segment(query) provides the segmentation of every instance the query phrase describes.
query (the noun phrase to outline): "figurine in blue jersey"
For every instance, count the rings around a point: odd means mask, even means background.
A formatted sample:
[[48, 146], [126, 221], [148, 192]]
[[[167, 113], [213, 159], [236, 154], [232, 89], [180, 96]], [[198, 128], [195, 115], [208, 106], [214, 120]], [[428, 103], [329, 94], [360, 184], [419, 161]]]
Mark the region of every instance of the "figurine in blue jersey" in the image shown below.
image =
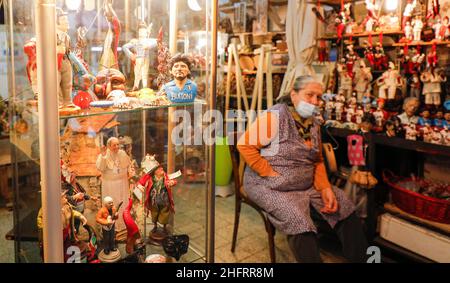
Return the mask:
[[189, 79], [191, 72], [191, 62], [190, 58], [186, 55], [182, 54], [177, 54], [171, 58], [169, 67], [171, 75], [175, 78], [173, 80], [167, 83], [162, 87], [161, 91], [166, 94], [168, 99], [173, 103], [180, 103], [193, 102], [197, 94], [197, 85], [193, 81]]

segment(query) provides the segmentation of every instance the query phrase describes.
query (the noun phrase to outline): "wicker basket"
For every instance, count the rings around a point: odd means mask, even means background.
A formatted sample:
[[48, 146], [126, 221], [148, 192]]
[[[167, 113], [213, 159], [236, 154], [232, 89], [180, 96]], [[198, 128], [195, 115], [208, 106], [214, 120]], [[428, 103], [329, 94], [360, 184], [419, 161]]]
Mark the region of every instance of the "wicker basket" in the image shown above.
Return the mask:
[[391, 193], [394, 204], [404, 211], [421, 218], [441, 223], [450, 224], [450, 201], [440, 199], [423, 195], [409, 190], [402, 187], [402, 184], [413, 181], [413, 178], [404, 178], [396, 176], [391, 172], [387, 170], [383, 172], [383, 180], [391, 189]]

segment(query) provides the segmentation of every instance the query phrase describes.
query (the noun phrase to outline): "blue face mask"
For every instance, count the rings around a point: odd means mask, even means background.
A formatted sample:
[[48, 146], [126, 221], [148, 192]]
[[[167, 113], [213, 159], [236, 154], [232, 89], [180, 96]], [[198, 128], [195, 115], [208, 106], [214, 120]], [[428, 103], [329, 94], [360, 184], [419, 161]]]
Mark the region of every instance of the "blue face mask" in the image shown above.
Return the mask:
[[300, 101], [295, 108], [298, 114], [303, 118], [309, 118], [313, 116], [315, 114], [319, 112], [316, 106], [312, 104], [308, 103], [304, 101]]

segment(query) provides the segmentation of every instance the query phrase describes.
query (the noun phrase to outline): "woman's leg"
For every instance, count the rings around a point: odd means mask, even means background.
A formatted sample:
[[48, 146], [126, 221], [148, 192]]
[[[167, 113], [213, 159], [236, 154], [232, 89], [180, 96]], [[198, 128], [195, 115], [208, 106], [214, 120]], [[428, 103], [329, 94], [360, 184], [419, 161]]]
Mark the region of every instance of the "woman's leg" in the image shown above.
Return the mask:
[[346, 258], [351, 262], [361, 262], [365, 263], [367, 259], [367, 250], [368, 244], [364, 233], [362, 224], [360, 220], [356, 215], [354, 211], [353, 213], [346, 218], [338, 222], [334, 228], [335, 231], [340, 240], [343, 247], [343, 253]]
[[318, 240], [316, 235], [313, 231], [294, 235], [288, 235], [287, 237], [290, 248], [296, 258], [297, 262], [306, 263], [322, 263], [322, 260], [320, 256]]

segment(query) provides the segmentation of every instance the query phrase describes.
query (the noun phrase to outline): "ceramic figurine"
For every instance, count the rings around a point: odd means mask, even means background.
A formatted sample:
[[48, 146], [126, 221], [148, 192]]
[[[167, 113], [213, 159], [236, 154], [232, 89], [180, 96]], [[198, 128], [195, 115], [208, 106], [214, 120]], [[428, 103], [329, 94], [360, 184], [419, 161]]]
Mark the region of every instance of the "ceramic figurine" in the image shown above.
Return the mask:
[[354, 78], [354, 68], [353, 68], [355, 63], [358, 58], [358, 57], [353, 48], [353, 45], [351, 44], [347, 46], [347, 52], [345, 56], [345, 62], [347, 71], [350, 77]]
[[445, 145], [450, 146], [450, 132], [447, 127], [444, 127], [440, 132], [442, 138], [441, 143], [443, 145]]
[[[400, 75], [393, 62], [389, 62], [389, 69], [383, 73], [381, 77], [377, 79], [377, 83], [379, 87], [379, 97], [385, 99], [395, 99], [396, 89], [402, 85], [402, 79]], [[387, 92], [387, 97], [386, 94], [386, 90]]]
[[409, 97], [405, 99], [404, 98], [403, 107], [404, 112], [402, 114], [398, 115], [398, 117], [403, 125], [408, 125], [411, 123], [417, 124], [419, 117], [415, 115], [419, 107], [420, 103], [419, 99], [414, 97]]
[[424, 108], [421, 112], [421, 117], [419, 117], [418, 122], [417, 124], [421, 126], [425, 126], [427, 124], [432, 125], [433, 122], [431, 118], [429, 117], [431, 116], [430, 111], [426, 108]]
[[450, 128], [450, 111], [448, 110], [446, 110], [444, 114], [444, 121], [442, 123], [443, 127], [445, 127]]
[[420, 130], [422, 134], [422, 138], [424, 142], [431, 142], [432, 134], [433, 130], [430, 124], [428, 123], [424, 125]]
[[103, 4], [104, 14], [108, 22], [108, 29], [104, 43], [103, 47], [103, 51], [100, 60], [99, 71], [106, 69], [114, 69], [119, 70], [118, 58], [118, 54], [117, 52], [120, 34], [121, 32], [121, 25], [118, 17], [113, 8], [113, 0], [104, 0]]
[[387, 113], [384, 109], [384, 103], [385, 103], [384, 99], [378, 99], [377, 102], [377, 108], [373, 113], [374, 119], [375, 117], [377, 131], [381, 131], [383, 128], [384, 123], [387, 118]]
[[173, 103], [192, 102], [195, 98], [197, 94], [197, 86], [194, 81], [190, 80], [190, 76], [191, 72], [191, 62], [190, 58], [186, 55], [182, 54], [178, 54], [171, 58], [170, 67], [171, 73], [174, 78], [175, 79], [167, 83], [162, 87], [161, 91], [166, 94], [167, 98]]
[[365, 18], [361, 24], [361, 26], [365, 27], [365, 31], [370, 33], [373, 29], [374, 24], [375, 25], [378, 20], [377, 16], [377, 12], [378, 8], [375, 2], [375, 0], [365, 0], [365, 4], [367, 12], [367, 14]]
[[436, 50], [434, 45], [429, 51], [427, 55], [427, 67], [431, 69], [437, 67], [438, 60]]
[[385, 133], [387, 137], [394, 137], [396, 136], [395, 125], [393, 121], [391, 120], [387, 120], [385, 124]]
[[37, 74], [36, 51], [36, 38], [31, 38], [24, 46], [24, 52], [27, 56], [28, 57], [28, 61], [26, 67], [27, 75], [30, 85], [31, 83], [32, 90], [34, 94], [34, 99], [38, 99], [38, 95]]
[[444, 110], [442, 108], [438, 108], [436, 112], [435, 117], [432, 124], [437, 127], [442, 128], [444, 125]]
[[[96, 165], [97, 169], [102, 173], [102, 186], [101, 191], [103, 197], [108, 196], [119, 202], [127, 202], [129, 194], [129, 171], [131, 163], [131, 160], [124, 150], [120, 149], [119, 139], [115, 137], [112, 137], [107, 140], [107, 147], [103, 146], [100, 153], [97, 158]], [[123, 221], [119, 221], [115, 227], [118, 233], [122, 234], [126, 228]], [[119, 215], [123, 215], [124, 208], [122, 207], [118, 208]]]
[[418, 133], [416, 129], [416, 124], [415, 124], [411, 122], [410, 124], [406, 126], [405, 133], [405, 139], [410, 140], [417, 140], [417, 133]]
[[447, 16], [445, 16], [439, 30], [438, 35], [438, 39], [441, 40], [445, 40], [449, 35], [449, 17]]
[[411, 25], [410, 21], [407, 21], [405, 26], [404, 29], [405, 38], [409, 41], [412, 41], [413, 39], [413, 27]]
[[68, 34], [69, 27], [69, 23], [67, 15], [68, 14], [58, 7], [57, 12], [57, 59], [58, 69], [57, 78], [59, 101], [60, 107], [63, 107], [73, 105], [71, 100], [72, 86], [73, 74], [72, 70], [72, 66], [69, 59], [70, 47], [70, 38]]
[[352, 78], [347, 70], [347, 66], [343, 64], [339, 64], [337, 68], [340, 77], [339, 82], [339, 93], [342, 93], [347, 99], [351, 97], [353, 86], [353, 82]]
[[366, 41], [364, 41], [364, 56], [368, 61], [370, 65], [370, 66], [374, 66], [375, 62], [374, 52], [373, 51], [373, 47]]
[[410, 74], [411, 73], [419, 72], [421, 69], [421, 67], [425, 59], [425, 54], [420, 52], [419, 50], [413, 49], [412, 52], [414, 54], [411, 58], [411, 64], [412, 62], [411, 70]]
[[412, 24], [413, 26], [413, 40], [417, 42], [417, 41], [421, 41], [421, 36], [422, 30], [424, 26], [424, 25], [420, 17], [421, 16], [416, 16], [416, 17]]
[[356, 124], [358, 124], [362, 123], [362, 119], [364, 115], [364, 111], [361, 106], [358, 106], [356, 111], [355, 114], [356, 120]]
[[115, 226], [117, 219], [118, 221], [119, 216], [118, 207], [114, 206], [114, 202], [113, 198], [109, 196], [105, 196], [103, 199], [103, 205], [101, 209], [97, 212], [96, 218], [96, 222], [101, 225], [103, 238], [102, 241], [103, 245], [103, 249], [98, 258], [104, 262], [113, 261], [117, 261], [120, 257], [120, 251], [116, 248], [115, 237], [116, 233]]
[[344, 109], [344, 102], [343, 102], [340, 100], [336, 99], [335, 106], [336, 119], [334, 120], [341, 121], [342, 121], [342, 113]]
[[[177, 184], [176, 180], [171, 180], [157, 160], [156, 160], [154, 155], [147, 155], [141, 163], [145, 174], [137, 183], [140, 189], [145, 192], [145, 198], [144, 205], [146, 212], [151, 214], [152, 222], [154, 226], [151, 232], [151, 238], [157, 241], [164, 239], [170, 232], [167, 227], [170, 215], [174, 213], [174, 202], [173, 198], [172, 187]], [[163, 224], [163, 230], [158, 229], [158, 223]]]
[[148, 28], [143, 21], [139, 26], [138, 31], [138, 39], [133, 39], [127, 43], [123, 47], [123, 51], [127, 56], [134, 64], [134, 74], [135, 78], [133, 87], [133, 91], [139, 89], [140, 82], [142, 81], [142, 88], [148, 88], [148, 75], [150, 64], [150, 50], [156, 48], [157, 44], [156, 39], [150, 38], [150, 34], [152, 25], [151, 23]]
[[417, 5], [417, 0], [407, 0], [407, 3], [404, 9], [402, 20], [402, 27], [403, 29], [406, 25], [406, 22], [411, 22], [412, 16], [414, 10]]
[[362, 100], [361, 101], [362, 107], [363, 105], [364, 112], [370, 112], [371, 108], [371, 97], [370, 93], [365, 93], [363, 96]]
[[441, 83], [446, 81], [447, 79], [442, 71], [437, 69], [432, 70], [423, 72], [420, 77], [423, 84], [423, 89], [422, 94], [425, 95], [425, 104], [439, 106], [441, 103], [441, 94], [442, 90], [441, 87]]
[[333, 111], [335, 107], [335, 103], [333, 98], [331, 97], [325, 104], [326, 119], [328, 120], [332, 120], [333, 115]]
[[355, 85], [354, 90], [356, 91], [357, 95], [357, 101], [360, 103], [365, 93], [370, 93], [372, 89], [371, 84], [373, 78], [370, 67], [366, 67], [364, 60], [359, 60], [359, 69], [358, 67], [355, 73], [354, 83]]
[[387, 57], [385, 54], [382, 44], [379, 42], [378, 42], [375, 47], [374, 58], [374, 69], [377, 70], [382, 70], [388, 66]]
[[421, 85], [419, 75], [418, 73], [414, 73], [411, 78], [410, 89], [410, 97], [420, 98], [421, 89]]
[[443, 138], [440, 132], [440, 129], [436, 127], [434, 127], [433, 130], [431, 137], [431, 143], [436, 144], [442, 144], [443, 140]]
[[345, 110], [346, 110], [346, 122], [351, 123], [354, 115], [355, 115], [355, 110], [352, 106], [348, 106]]
[[440, 36], [440, 32], [442, 25], [441, 20], [439, 19], [437, 19], [435, 24], [434, 24], [432, 28], [433, 28], [435, 35], [435, 39], [438, 40], [442, 40], [442, 38]]

